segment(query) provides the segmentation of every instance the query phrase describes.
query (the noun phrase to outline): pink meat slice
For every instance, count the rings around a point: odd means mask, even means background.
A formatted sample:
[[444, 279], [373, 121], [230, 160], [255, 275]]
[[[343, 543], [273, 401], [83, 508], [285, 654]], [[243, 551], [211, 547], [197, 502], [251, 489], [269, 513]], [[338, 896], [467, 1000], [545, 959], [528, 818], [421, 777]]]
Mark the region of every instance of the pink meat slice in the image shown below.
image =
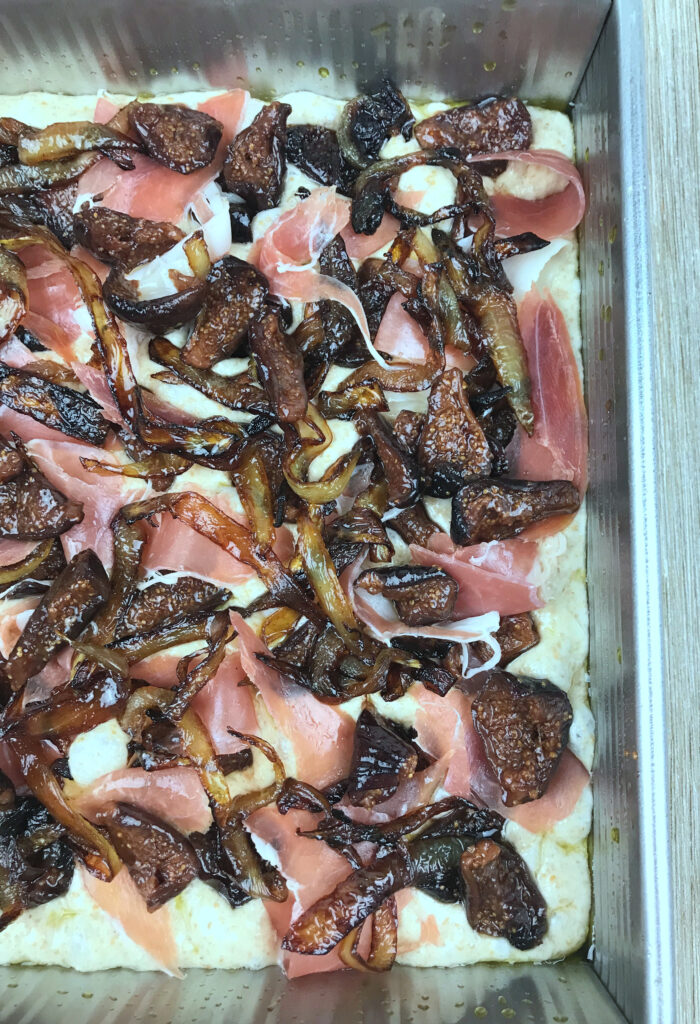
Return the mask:
[[108, 804], [121, 802], [130, 804], [159, 818], [184, 833], [195, 832], [206, 832], [211, 824], [212, 819], [205, 791], [194, 768], [186, 767], [177, 767], [148, 772], [141, 768], [126, 768], [111, 772], [97, 779], [81, 793], [71, 798], [71, 804], [83, 815], [94, 820], [95, 815]]

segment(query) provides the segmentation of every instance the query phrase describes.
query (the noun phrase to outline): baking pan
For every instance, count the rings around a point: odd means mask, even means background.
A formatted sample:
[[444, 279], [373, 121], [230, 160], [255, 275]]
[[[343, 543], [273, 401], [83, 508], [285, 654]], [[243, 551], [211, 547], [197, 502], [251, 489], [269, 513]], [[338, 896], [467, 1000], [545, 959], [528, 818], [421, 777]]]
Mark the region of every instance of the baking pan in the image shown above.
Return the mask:
[[674, 1021], [663, 692], [652, 372], [651, 289], [647, 240], [645, 92], [641, 0], [572, 2], [568, 0], [447, 0], [434, 5], [413, 0], [345, 2], [252, 0], [63, 0], [0, 0], [0, 93], [41, 89], [78, 94], [105, 88], [129, 93], [246, 86], [261, 96], [304, 88], [350, 97], [386, 67], [410, 97], [473, 97], [512, 90], [535, 102], [573, 108], [578, 157], [590, 202], [581, 230], [582, 319], [591, 449], [588, 557], [591, 695], [597, 726], [592, 849], [594, 908], [590, 945], [579, 956], [555, 965], [418, 970], [399, 967], [388, 976], [319, 975], [287, 982], [275, 967], [259, 972], [190, 971], [184, 981], [120, 971], [81, 975], [55, 968], [1, 968], [0, 1020], [37, 1024], [91, 1021], [215, 1022], [235, 1020], [240, 1024], [372, 1021], [376, 1024], [453, 1023], [478, 1019], [579, 1024], [670, 1024]]

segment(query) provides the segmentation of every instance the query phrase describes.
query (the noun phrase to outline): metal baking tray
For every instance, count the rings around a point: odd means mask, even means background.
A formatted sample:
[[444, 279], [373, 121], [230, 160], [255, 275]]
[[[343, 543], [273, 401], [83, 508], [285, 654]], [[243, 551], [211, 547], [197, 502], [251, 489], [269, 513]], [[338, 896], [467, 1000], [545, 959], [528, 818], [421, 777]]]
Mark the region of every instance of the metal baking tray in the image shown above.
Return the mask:
[[647, 231], [644, 48], [641, 0], [519, 0], [395, 0], [350, 0], [337, 4], [314, 0], [43, 0], [0, 0], [0, 92], [20, 93], [35, 89], [77, 94], [104, 88], [133, 93], [245, 85], [261, 96], [304, 88], [350, 97], [386, 67], [410, 97], [470, 98], [513, 90], [526, 99], [565, 108], [572, 100], [578, 157], [590, 203], [581, 230], [582, 319], [591, 448], [588, 557], [591, 697], [597, 725], [592, 852], [594, 907], [590, 945], [579, 957], [554, 965], [523, 967], [483, 966], [444, 970], [396, 969], [387, 976], [319, 975], [287, 982], [275, 967], [259, 972], [190, 971], [184, 981], [118, 970], [85, 976], [55, 968], [1, 968], [0, 1020], [35, 1024], [63, 1024], [70, 1021], [237, 1022], [241, 1024], [350, 1022], [455, 1024], [472, 1020], [530, 1022], [673, 1024], [674, 1014], [664, 738], [663, 676], [657, 527], [650, 275]]

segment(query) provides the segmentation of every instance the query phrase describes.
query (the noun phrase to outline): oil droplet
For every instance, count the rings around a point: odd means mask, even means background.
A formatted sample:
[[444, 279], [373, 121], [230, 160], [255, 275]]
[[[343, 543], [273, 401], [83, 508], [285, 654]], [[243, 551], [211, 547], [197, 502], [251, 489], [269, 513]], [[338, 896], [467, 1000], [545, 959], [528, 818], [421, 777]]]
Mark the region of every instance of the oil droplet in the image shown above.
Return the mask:
[[474, 1010], [474, 1015], [479, 1018], [485, 1018], [488, 1014], [486, 1007], [482, 1006], [477, 1006]]
[[352, 60], [351, 67], [355, 70], [359, 69], [359, 64], [356, 60]]
[[498, 1002], [499, 1006], [506, 1006], [507, 1002], [506, 998], [502, 995], [498, 996]]
[[391, 26], [388, 22], [384, 22], [377, 25], [370, 29], [371, 34], [375, 35], [390, 31]]
[[9, 982], [7, 985], [8, 988], [16, 988], [18, 987], [18, 983], [16, 982]]
[[258, 73], [262, 73], [262, 69], [260, 66], [256, 66], [255, 68], [255, 72]]
[[599, 351], [598, 356], [599, 361], [604, 361], [606, 357], [605, 349], [603, 348], [602, 347]]
[[569, 78], [572, 77], [573, 73], [571, 70], [567, 70], [569, 71], [566, 71], [564, 76], [565, 78]]
[[472, 26], [472, 30], [474, 34], [479, 34], [483, 31], [484, 23], [480, 21], [475, 21]]
[[620, 830], [616, 827], [612, 827], [610, 831], [610, 837], [612, 842], [619, 844], [620, 840]]
[[150, 70], [149, 68], [149, 73], [152, 77], [156, 77], [158, 74], [158, 70], [155, 68], [151, 68]]
[[586, 147], [584, 154], [584, 163], [588, 163], [590, 159], [590, 152], [589, 147]]
[[321, 78], [325, 79], [329, 77], [330, 73], [328, 68], [322, 66], [318, 68], [318, 73]]
[[517, 0], [502, 0], [501, 9], [505, 11], [512, 11], [516, 9], [517, 5]]
[[610, 323], [612, 318], [612, 309], [610, 305], [606, 305], [604, 304], [601, 308], [601, 316], [604, 322]]
[[600, 260], [598, 266], [598, 272], [601, 277], [604, 276], [604, 264], [603, 260]]
[[553, 1019], [557, 1024], [567, 1024], [568, 1020], [569, 1020], [568, 1016], [554, 1016]]
[[616, 653], [617, 660], [620, 665], [622, 664], [622, 651], [621, 647], [618, 646]]
[[488, 61], [483, 64], [484, 71], [491, 72], [495, 70], [497, 65], [495, 61]]
[[613, 225], [609, 232], [608, 237], [609, 243], [612, 244], [615, 242], [617, 235], [617, 225]]
[[200, 70], [200, 66], [201, 66], [199, 62], [196, 61], [192, 63], [192, 70], [196, 71]]
[[414, 26], [414, 20], [412, 15], [409, 15], [404, 19], [403, 26], [406, 29], [412, 29]]
[[300, 68], [302, 68], [306, 65], [305, 64], [303, 60], [299, 60], [296, 62], [296, 66]]
[[179, 70], [177, 66], [172, 66], [171, 69], [170, 68], [172, 74], [179, 74]]
[[93, 998], [93, 992], [84, 992], [81, 994], [83, 999], [89, 999]]
[[507, 1008], [502, 1009], [501, 1014], [504, 1018], [511, 1018], [515, 1017], [515, 1013], [516, 1011], [512, 1008], [507, 1007]]

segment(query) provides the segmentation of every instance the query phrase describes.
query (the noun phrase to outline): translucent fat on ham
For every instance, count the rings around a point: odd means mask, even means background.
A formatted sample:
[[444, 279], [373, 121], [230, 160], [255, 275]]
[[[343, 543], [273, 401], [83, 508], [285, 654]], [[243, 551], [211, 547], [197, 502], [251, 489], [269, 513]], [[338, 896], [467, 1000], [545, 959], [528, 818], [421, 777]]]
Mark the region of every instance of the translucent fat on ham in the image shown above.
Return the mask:
[[[242, 768], [229, 758], [247, 747], [237, 732], [268, 741], [282, 760], [286, 775], [318, 788], [341, 786], [351, 771], [357, 717], [365, 707], [414, 735], [425, 760], [386, 798], [366, 807], [343, 795], [335, 809], [357, 824], [383, 824], [430, 802], [456, 796], [497, 811], [504, 816], [503, 838], [523, 858], [547, 904], [548, 928], [541, 944], [526, 952], [470, 927], [463, 905], [440, 902], [413, 887], [398, 891], [398, 963], [425, 966], [556, 960], [579, 948], [587, 935], [590, 889], [586, 845], [590, 825], [593, 724], [587, 700], [587, 609], [585, 583], [585, 504], [575, 516], [546, 520], [517, 537], [460, 548], [450, 538], [450, 498], [425, 495], [427, 531], [420, 544], [405, 542], [373, 488], [376, 460], [351, 419], [328, 418], [329, 446], [300, 468], [304, 481], [316, 484], [356, 445], [363, 456], [335, 508], [323, 508], [329, 551], [336, 517], [350, 514], [358, 495], [376, 504], [394, 550], [393, 566], [440, 567], [460, 584], [450, 617], [424, 626], [406, 626], [396, 602], [353, 585], [361, 571], [377, 568], [363, 542], [339, 575], [364, 636], [386, 643], [417, 639], [461, 644], [462, 678], [443, 697], [412, 677], [391, 701], [376, 693], [339, 703], [325, 702], [266, 660], [284, 633], [257, 571], [166, 511], [139, 522], [145, 542], [135, 584], [140, 590], [190, 577], [222, 587], [231, 635], [216, 670], [192, 701], [231, 794], [242, 799], [271, 785], [274, 770], [259, 748]], [[320, 387], [333, 394], [362, 361], [362, 336], [383, 370], [420, 374], [430, 351], [426, 319], [408, 314], [401, 292], [389, 296], [372, 345], [365, 308], [353, 288], [321, 270], [321, 252], [339, 235], [361, 282], [363, 260], [384, 257], [401, 226], [386, 208], [373, 236], [351, 230], [351, 189], [315, 180], [288, 158], [278, 205], [250, 216], [252, 242], [231, 242], [239, 196], [225, 193], [220, 176], [229, 143], [265, 108], [264, 102], [222, 82], [220, 91], [156, 97], [153, 103], [181, 103], [220, 122], [224, 132], [210, 164], [187, 175], [135, 151], [132, 171], [103, 156], [77, 182], [75, 211], [87, 202], [150, 221], [170, 221], [188, 237], [201, 230], [211, 263], [225, 256], [249, 262], [267, 277], [269, 308], [282, 311], [288, 337], [305, 317], [328, 313], [327, 299], [342, 304], [355, 326], [352, 345], [328, 369]], [[304, 955], [281, 948], [291, 925], [353, 870], [340, 851], [298, 832], [319, 826], [320, 815], [292, 808], [284, 815], [274, 801], [248, 816], [243, 823], [261, 857], [284, 875], [290, 897], [284, 902], [256, 898], [236, 908], [200, 877], [152, 914], [125, 867], [107, 884], [78, 867], [66, 894], [25, 911], [0, 933], [0, 962], [60, 963], [81, 970], [163, 970], [175, 976], [190, 968], [258, 968], [278, 963], [290, 978], [344, 969], [338, 946], [324, 955]], [[517, 256], [514, 294], [531, 383], [535, 425], [531, 438], [519, 429], [506, 451], [510, 478], [573, 481], [583, 495], [587, 481], [586, 417], [580, 373], [579, 285], [574, 231], [586, 206], [574, 162], [572, 127], [566, 115], [531, 107], [532, 148], [471, 156], [473, 162], [505, 160], [507, 172], [485, 180], [501, 238], [528, 231], [554, 245]], [[149, 480], [90, 471], [83, 459], [118, 468], [129, 459], [119, 435], [123, 422], [94, 346], [94, 326], [71, 273], [38, 244], [18, 254], [26, 266], [30, 305], [22, 324], [35, 340], [18, 333], [0, 347], [0, 361], [19, 369], [40, 359], [72, 372], [71, 386], [83, 388], [99, 403], [113, 427], [103, 448], [72, 439], [0, 403], [0, 435], [16, 433], [49, 483], [85, 507], [84, 519], [60, 537], [66, 557], [91, 547], [110, 573], [114, 560], [113, 517], [126, 504], [159, 496]], [[549, 679], [568, 694], [573, 713], [568, 743], [543, 797], [509, 809], [501, 803], [501, 791], [475, 738], [470, 705], [483, 668], [469, 652], [469, 643], [492, 639], [504, 615], [531, 614], [540, 642], [507, 666], [515, 675]], [[146, 770], [118, 719], [113, 718], [64, 744], [73, 778], [61, 782], [66, 800], [89, 820], [117, 802], [130, 805], [187, 834], [208, 832], [214, 818], [199, 773], [186, 763]], [[191, 425], [220, 416], [234, 422], [242, 440], [274, 438], [261, 463], [288, 503], [274, 528], [273, 550], [305, 595], [313, 595], [324, 567], [302, 565], [299, 538], [307, 505], [293, 497], [288, 464], [276, 464], [283, 433], [262, 414], [223, 404], [150, 359], [147, 330], [125, 325], [124, 334], [146, 412], [161, 423]], [[124, 109], [134, 96], [64, 97], [0, 97], [0, 113], [37, 126], [74, 119], [127, 123]], [[198, 455], [198, 461], [166, 484], [166, 497], [182, 491], [200, 494], [240, 525], [249, 526], [230, 476], [235, 464]], [[421, 166], [391, 185], [396, 202], [422, 213], [455, 202], [455, 179], [444, 167]], [[160, 651], [129, 667], [130, 685], [172, 686], [207, 654], [203, 640]], [[278, 99], [291, 106], [287, 130], [308, 124], [337, 132], [345, 101], [296, 92]], [[0, 653], [7, 658], [42, 595], [0, 596]], [[26, 698], [41, 699], [72, 676], [73, 650], [66, 644], [27, 685]], [[167, 294], [187, 270], [181, 244], [143, 271], [153, 294]], [[264, 402], [260, 364], [252, 370], [244, 333], [239, 347], [214, 364], [218, 388], [248, 371]], [[429, 393], [385, 389], [387, 428], [401, 410], [412, 413], [418, 431]], [[0, 538], [0, 570], [27, 555], [36, 543]], [[0, 769], [19, 787], [24, 781], [16, 755], [0, 740]], [[447, 343], [444, 364], [470, 374], [478, 358]], [[391, 159], [419, 148], [399, 133], [387, 138], [378, 158]], [[79, 245], [71, 251], [104, 281], [109, 267]], [[313, 339], [306, 339], [304, 375], [313, 403]], [[443, 103], [410, 104], [417, 122], [447, 108]], [[191, 327], [169, 330], [168, 339], [183, 352]], [[296, 430], [306, 440], [313, 426], [284, 424], [285, 446]], [[46, 740], [42, 749], [48, 764], [59, 756], [59, 748]], [[421, 279], [421, 263], [411, 256], [403, 268]], [[359, 842], [356, 853], [368, 864], [374, 849]], [[361, 951], [367, 954], [370, 926], [363, 931]]]

